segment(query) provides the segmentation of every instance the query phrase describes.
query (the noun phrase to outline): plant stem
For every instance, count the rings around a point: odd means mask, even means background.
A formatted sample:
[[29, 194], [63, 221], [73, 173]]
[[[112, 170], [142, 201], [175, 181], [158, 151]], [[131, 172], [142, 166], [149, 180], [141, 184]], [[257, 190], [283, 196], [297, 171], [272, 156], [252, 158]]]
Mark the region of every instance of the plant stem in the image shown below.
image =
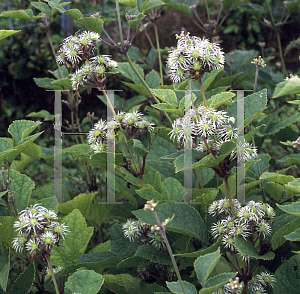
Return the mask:
[[122, 27], [120, 13], [119, 3], [117, 2], [120, 0], [115, 0], [116, 2], [117, 17], [118, 21], [119, 31], [121, 43], [122, 52], [124, 48], [124, 40], [123, 38]]
[[163, 226], [162, 225], [156, 211], [154, 210], [153, 212], [157, 222], [161, 230], [162, 235], [167, 247], [167, 249], [171, 258], [174, 269], [176, 273], [177, 277], [182, 289], [183, 293], [184, 294], [186, 294], [183, 284], [178, 267], [175, 259], [170, 245], [166, 236], [165, 231], [165, 227]]
[[283, 69], [285, 76], [288, 76], [287, 70], [286, 69], [285, 62], [283, 57], [281, 41], [280, 37], [280, 33], [278, 27], [276, 26], [274, 18], [268, 1], [266, 1], [267, 7], [271, 18], [271, 22], [276, 35], [278, 47], [281, 61], [283, 68]]
[[[135, 73], [139, 78], [143, 85], [145, 86], [149, 93], [156, 103], [160, 103], [158, 99], [155, 96], [143, 78], [139, 73], [135, 67], [132, 61], [126, 51], [126, 58]], [[168, 120], [171, 125], [172, 125], [172, 121], [169, 116], [164, 110], [163, 112], [165, 116]]]
[[[136, 169], [137, 174], [139, 171], [138, 166], [136, 162], [132, 152], [128, 147], [128, 145], [126, 137], [123, 129], [121, 125], [122, 124], [119, 124], [121, 132], [123, 136], [126, 146], [126, 148], [130, 155], [132, 159]], [[106, 99], [108, 104], [112, 111], [114, 115], [118, 122], [118, 119], [114, 109], [110, 101], [108, 96], [107, 95], [105, 90], [103, 88], [102, 91]]]
[[57, 283], [55, 277], [52, 266], [50, 260], [50, 258], [48, 254], [45, 255], [45, 256], [50, 272], [52, 279], [56, 292], [56, 294], [60, 294], [59, 291]]
[[205, 5], [207, 14], [207, 18], [210, 30], [210, 34], [212, 34], [211, 27], [211, 23], [210, 18], [208, 5], [207, 0], [205, 0]]
[[226, 176], [224, 179], [225, 185], [229, 200], [232, 212], [232, 215], [234, 219], [235, 217], [235, 212], [233, 203], [231, 194], [228, 181], [228, 177]]
[[159, 63], [160, 75], [161, 81], [161, 85], [163, 85], [163, 77], [162, 62], [160, 49], [159, 38], [157, 26], [156, 22], [154, 22], [154, 26], [156, 41], [158, 55]]
[[205, 95], [203, 87], [201, 80], [201, 78], [198, 79], [198, 80], [201, 91], [202, 96], [205, 107], [208, 107], [207, 101]]
[[259, 70], [259, 66], [256, 65], [256, 69], [255, 80], [253, 91], [254, 94], [256, 90], [256, 89], [258, 74]]

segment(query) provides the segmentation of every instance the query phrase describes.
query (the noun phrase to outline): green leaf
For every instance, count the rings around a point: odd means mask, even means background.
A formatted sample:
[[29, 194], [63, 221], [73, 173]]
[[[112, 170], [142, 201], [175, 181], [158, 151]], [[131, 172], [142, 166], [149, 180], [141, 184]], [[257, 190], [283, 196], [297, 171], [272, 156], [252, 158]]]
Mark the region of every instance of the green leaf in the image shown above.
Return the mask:
[[31, 134], [33, 130], [35, 130], [36, 127], [41, 124], [41, 122], [37, 122], [26, 120], [16, 120], [9, 126], [8, 131], [12, 136], [13, 138], [13, 145], [15, 146], [19, 145], [20, 141], [23, 140]]
[[100, 36], [102, 33], [103, 27], [103, 23], [104, 23], [102, 19], [98, 18], [90, 17], [82, 17], [78, 19], [77, 22], [81, 24], [86, 30], [95, 32], [99, 34]]
[[73, 89], [72, 83], [70, 78], [62, 78], [64, 79], [55, 80], [52, 82], [51, 83], [51, 84], [65, 87], [66, 89], [71, 90]]
[[[138, 76], [137, 76], [128, 62], [121, 62], [123, 63], [118, 63], [118, 68], [124, 76], [132, 81], [137, 84], [142, 84], [142, 83]], [[144, 74], [143, 70], [139, 65], [135, 64], [134, 65], [135, 67], [141, 76], [144, 78]]]
[[123, 82], [125, 85], [131, 88], [140, 94], [146, 97], [148, 97], [150, 95], [149, 92], [144, 85], [140, 84], [136, 84], [132, 83]]
[[168, 254], [166, 253], [164, 253], [158, 250], [154, 247], [150, 245], [143, 245], [139, 247], [134, 255], [134, 256], [143, 258], [149, 260], [154, 263], [157, 263], [163, 265], [170, 265], [173, 263], [172, 262]]
[[99, 274], [92, 270], [79, 270], [69, 277], [66, 283], [65, 282], [65, 286], [64, 290], [66, 294], [69, 293], [74, 293], [74, 292], [78, 293], [93, 294], [97, 294], [104, 282], [104, 278]]
[[33, 21], [33, 11], [30, 9], [26, 9], [28, 10], [23, 10], [9, 11], [5, 11], [0, 14], [0, 17], [5, 17], [16, 18], [25, 19]]
[[[146, 15], [142, 13], [138, 13], [138, 14], [136, 18], [137, 19], [131, 20], [128, 21], [128, 26], [129, 24], [131, 28], [136, 29], [136, 28], [139, 24], [146, 16]], [[132, 15], [130, 10], [126, 15]]]
[[292, 241], [300, 241], [300, 229], [297, 229], [297, 230], [289, 234], [284, 236], [287, 240]]
[[163, 200], [174, 201], [181, 202], [185, 195], [185, 190], [184, 188], [179, 181], [172, 177], [169, 177], [165, 179], [162, 184], [162, 191], [161, 195]]
[[56, 90], [63, 90], [62, 87], [57, 86], [52, 84], [53, 80], [54, 81], [56, 80], [52, 78], [34, 78], [34, 81], [37, 85], [38, 86], [45, 89]]
[[300, 286], [300, 278], [299, 280], [300, 272], [300, 256], [299, 254], [291, 257], [286, 261], [280, 265], [280, 266], [275, 272], [274, 278], [276, 279], [276, 283], [274, 283], [273, 290], [274, 294], [297, 293], [299, 292]]
[[29, 293], [30, 289], [31, 289], [34, 278], [34, 266], [32, 262], [27, 269], [22, 273], [20, 274], [13, 284], [10, 293], [13, 294], [25, 294]]
[[66, 234], [65, 239], [60, 241], [59, 247], [53, 247], [51, 253], [51, 263], [56, 266], [60, 265], [65, 267], [72, 263], [75, 259], [81, 256], [84, 252], [93, 233], [93, 227], [87, 227], [85, 220], [79, 210], [75, 209], [68, 215], [64, 218], [63, 223], [67, 226], [70, 231]]
[[[183, 293], [181, 285], [179, 281], [175, 282], [169, 282], [167, 281], [166, 283], [168, 288], [173, 292], [171, 293], [175, 293], [179, 294]], [[185, 281], [182, 281], [184, 289], [186, 293], [187, 294], [196, 294], [198, 293], [195, 286]]]
[[[263, 90], [247, 96], [244, 99], [244, 115], [245, 125], [249, 124], [253, 119], [256, 114], [259, 113], [265, 109], [267, 104], [267, 91], [268, 90], [264, 89]], [[230, 116], [235, 117], [237, 120], [237, 101], [234, 101], [227, 109], [227, 115]]]
[[146, 261], [146, 259], [142, 257], [134, 256], [133, 257], [129, 257], [122, 260], [118, 265], [118, 269], [129, 268], [135, 268], [137, 267]]
[[293, 232], [299, 228], [300, 228], [300, 217], [297, 218], [286, 224], [282, 227], [280, 229], [276, 230], [271, 240], [272, 248], [275, 250], [283, 244], [286, 240], [285, 236]]
[[237, 74], [230, 76], [225, 77], [219, 80], [215, 83], [214, 82], [214, 87], [217, 88], [217, 87], [230, 86], [232, 82], [236, 80], [242, 73], [237, 73]]
[[1, 40], [12, 35], [21, 31], [22, 30], [0, 30], [0, 40]]
[[299, 94], [300, 92], [300, 80], [298, 77], [294, 77], [290, 79], [291, 80], [280, 82], [282, 83], [277, 84], [273, 93], [273, 98], [276, 98], [281, 97], [286, 95]]
[[9, 248], [7, 249], [1, 250], [0, 261], [0, 285], [2, 289], [6, 292], [7, 285], [9, 273], [10, 267], [10, 250]]
[[62, 6], [55, 2], [54, 1], [44, 0], [44, 1], [48, 3], [49, 6], [55, 9], [56, 9], [61, 13], [67, 12], [66, 11]]
[[123, 0], [118, 2], [122, 4], [133, 8], [137, 6], [137, 0]]
[[50, 121], [48, 120], [54, 121], [54, 115], [50, 114], [47, 110], [42, 110], [38, 112], [32, 112], [25, 117], [33, 117], [44, 118], [45, 121]]
[[296, 201], [298, 202], [294, 202], [286, 205], [282, 205], [276, 204], [279, 208], [287, 213], [295, 215], [300, 216], [300, 201]]
[[216, 265], [221, 256], [219, 247], [216, 251], [202, 256], [198, 257], [195, 262], [194, 265], [197, 276], [198, 279], [201, 285], [204, 285], [205, 282]]
[[297, 154], [293, 154], [286, 156], [281, 159], [279, 159], [279, 162], [290, 164], [296, 164], [300, 165], [300, 155], [299, 153]]
[[[217, 70], [213, 70], [213, 71], [209, 73], [204, 73], [208, 75], [206, 75], [206, 79], [205, 80], [203, 79], [205, 78], [205, 74], [204, 77], [202, 80], [202, 85], [204, 91], [205, 91], [210, 88], [210, 87], [213, 83], [215, 79], [216, 79], [220, 72]], [[205, 81], [203, 83], [203, 80]]]
[[272, 135], [279, 132], [280, 130], [284, 129], [290, 125], [297, 123], [300, 121], [300, 117], [299, 113], [297, 113], [293, 115], [289, 117], [288, 117], [283, 120], [276, 123], [272, 124], [264, 130], [264, 135]]
[[92, 249], [92, 250], [89, 251], [89, 253], [97, 252], [106, 251], [110, 251], [111, 249], [111, 241], [109, 240], [105, 242], [100, 244]]
[[[99, 167], [106, 168], [107, 162], [107, 157], [108, 153], [106, 152], [101, 152], [93, 154], [90, 158], [89, 161], [89, 163], [94, 167]], [[118, 165], [125, 165], [124, 161], [123, 160], [123, 154], [121, 153], [114, 153], [115, 158], [115, 164]]]
[[159, 172], [154, 169], [153, 167], [147, 165], [146, 164], [144, 173], [143, 178], [145, 184], [150, 184], [156, 191], [160, 193], [162, 190], [161, 176]]
[[213, 108], [217, 108], [222, 105], [226, 103], [226, 102], [231, 100], [235, 95], [234, 93], [230, 92], [222, 92], [222, 93], [212, 96], [207, 102], [209, 106]]
[[174, 109], [174, 106], [171, 105], [167, 103], [157, 103], [159, 104], [155, 104], [152, 106], [162, 111], [173, 113], [180, 115], [182, 115], [182, 110], [180, 109]]
[[226, 284], [229, 280], [230, 279], [236, 276], [237, 272], [232, 272], [230, 273], [222, 273], [207, 280], [204, 285], [204, 288], [200, 290], [199, 294], [210, 294], [214, 292], [219, 289]]
[[185, 4], [173, 3], [166, 3], [166, 7], [167, 6], [177, 11], [178, 11], [187, 16], [190, 17], [191, 14], [191, 10], [189, 6]]
[[[169, 202], [167, 203], [158, 205], [156, 211], [160, 220], [163, 221], [168, 218], [170, 218], [174, 215], [173, 219], [168, 225], [166, 229], [172, 231], [200, 239], [204, 242], [208, 242], [208, 233], [205, 225], [200, 215], [197, 210], [190, 206], [183, 203], [181, 204], [177, 204], [173, 202]], [[158, 225], [152, 211], [146, 211], [142, 209], [131, 212], [135, 215], [140, 219], [146, 223], [150, 225]]]
[[[10, 191], [14, 191], [15, 204], [14, 202], [14, 204], [18, 211], [24, 210], [29, 204], [29, 200], [30, 198], [31, 192], [34, 188], [35, 185], [33, 181], [27, 176], [16, 171], [12, 170], [11, 171], [10, 177], [12, 178], [12, 182], [10, 184]], [[7, 171], [5, 171], [5, 175], [7, 179]]]
[[67, 202], [67, 203], [62, 204], [58, 204], [58, 211], [63, 214], [68, 214], [74, 210], [74, 209], [78, 209], [85, 218], [89, 218], [91, 205], [97, 193], [98, 192], [93, 192], [95, 193], [86, 194], [84, 193], [80, 194], [72, 199], [72, 200]]
[[111, 229], [110, 233], [111, 239], [111, 251], [117, 255], [123, 257], [128, 257], [133, 255], [141, 244], [140, 240], [135, 239], [132, 243], [128, 238], [125, 238], [123, 228], [122, 230], [122, 225], [118, 224], [114, 224]]
[[0, 229], [0, 242], [5, 244], [6, 246], [10, 247], [13, 239], [17, 234], [13, 226], [16, 220], [14, 217], [6, 216], [0, 216], [0, 224], [1, 222]]
[[274, 259], [275, 255], [274, 253], [270, 251], [263, 255], [259, 255], [259, 253], [251, 242], [241, 237], [235, 237], [235, 245], [236, 247], [242, 255], [248, 255], [253, 258], [257, 259], [270, 260]]
[[146, 4], [143, 8], [143, 12], [145, 12], [145, 13], [152, 9], [156, 7], [159, 7], [165, 5], [165, 3], [159, 0], [151, 0], [147, 2], [145, 2]]
[[134, 139], [130, 139], [128, 142], [128, 147], [133, 151], [136, 156], [143, 157], [148, 153], [148, 151], [140, 140]]
[[276, 202], [279, 202], [284, 191], [284, 186], [281, 185], [277, 183], [265, 183], [267, 184], [263, 186], [263, 188], [266, 192], [270, 194], [270, 197], [276, 200]]
[[156, 96], [161, 100], [164, 102], [173, 106], [173, 108], [177, 108], [178, 103], [177, 102], [177, 98], [175, 92], [175, 91], [167, 89], [154, 89], [153, 91]]
[[83, 18], [84, 17], [82, 13], [81, 14], [80, 10], [76, 9], [70, 9], [67, 11], [65, 11], [65, 15], [66, 14], [72, 18], [76, 21], [80, 18]]
[[145, 96], [139, 95], [140, 96], [136, 96], [127, 100], [127, 98], [124, 104], [124, 109], [122, 109], [126, 112], [130, 112], [130, 111], [134, 106], [139, 105], [146, 101], [147, 100]]
[[147, 73], [145, 80], [148, 85], [151, 89], [155, 89], [155, 88], [159, 87], [161, 81], [160, 78], [159, 74], [154, 70], [152, 70], [148, 75]]
[[109, 275], [105, 275], [105, 277], [104, 286], [109, 289], [112, 293], [119, 294], [152, 294], [156, 292], [168, 292], [166, 289], [156, 284], [147, 284], [143, 282], [140, 278], [134, 277], [133, 277], [129, 274], [123, 274], [113, 275], [107, 274]]
[[31, 5], [35, 8], [44, 13], [46, 13], [47, 17], [50, 18], [51, 12], [49, 7], [46, 3], [40, 2], [30, 2]]

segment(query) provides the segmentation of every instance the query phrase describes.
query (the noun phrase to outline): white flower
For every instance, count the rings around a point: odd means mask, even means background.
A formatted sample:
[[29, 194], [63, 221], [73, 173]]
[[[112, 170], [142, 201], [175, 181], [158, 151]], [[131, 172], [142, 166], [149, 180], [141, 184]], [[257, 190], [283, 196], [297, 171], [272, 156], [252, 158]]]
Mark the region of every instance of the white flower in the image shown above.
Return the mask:
[[265, 237], [266, 235], [270, 235], [271, 233], [271, 227], [265, 220], [262, 220], [257, 224], [257, 228], [256, 228], [259, 233]]
[[224, 235], [222, 239], [222, 243], [224, 244], [225, 248], [227, 248], [233, 251], [235, 249], [234, 240], [234, 236], [230, 235]]
[[254, 147], [250, 144], [246, 142], [239, 142], [236, 147], [231, 153], [230, 158], [230, 160], [236, 159], [237, 157], [237, 162], [243, 161], [247, 161], [249, 160], [253, 157], [257, 157], [257, 152], [255, 147]]
[[152, 232], [154, 233], [149, 232], [148, 235], [148, 236], [150, 239], [149, 243], [158, 249], [162, 249], [162, 250], [166, 249], [166, 244], [161, 233], [162, 232], [156, 231]]
[[13, 239], [12, 244], [13, 248], [18, 252], [19, 251], [21, 252], [22, 251], [24, 247], [26, 242], [27, 242], [27, 235], [23, 233], [19, 233], [18, 236]]
[[216, 222], [218, 223], [213, 224], [212, 229], [211, 227], [211, 232], [214, 238], [217, 238], [225, 234], [227, 230], [226, 226], [220, 221]]
[[273, 287], [274, 282], [276, 282], [276, 280], [273, 275], [270, 274], [266, 272], [261, 272], [263, 273], [258, 274], [255, 276], [255, 280], [259, 282], [265, 287]]
[[47, 249], [50, 248], [58, 241], [56, 236], [50, 231], [49, 231], [45, 232], [45, 233], [41, 235], [41, 240], [43, 244]]
[[39, 244], [38, 241], [30, 239], [27, 243], [26, 246], [27, 251], [29, 251], [31, 253], [35, 252], [38, 248]]
[[48, 227], [50, 228], [54, 231], [52, 232], [56, 234], [64, 239], [64, 237], [69, 231], [70, 233], [70, 231], [66, 225], [58, 223], [59, 222], [54, 222]]

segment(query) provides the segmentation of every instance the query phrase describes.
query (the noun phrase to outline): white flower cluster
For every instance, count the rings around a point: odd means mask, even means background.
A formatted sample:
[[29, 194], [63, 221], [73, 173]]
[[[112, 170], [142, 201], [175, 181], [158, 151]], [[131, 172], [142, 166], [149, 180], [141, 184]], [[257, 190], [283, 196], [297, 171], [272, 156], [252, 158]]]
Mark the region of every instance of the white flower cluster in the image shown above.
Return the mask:
[[37, 251], [42, 252], [49, 252], [54, 244], [58, 244], [60, 239], [63, 238], [63, 240], [67, 232], [69, 232], [68, 227], [55, 221], [58, 218], [55, 212], [37, 204], [34, 205], [29, 207], [22, 211], [19, 216], [19, 220], [15, 222], [14, 227], [18, 233], [18, 236], [14, 239], [12, 243], [13, 247], [16, 251], [21, 251], [33, 253]]
[[136, 110], [132, 113], [126, 113], [122, 111], [117, 114], [112, 121], [106, 123], [106, 121], [101, 119], [94, 126], [89, 132], [87, 141], [91, 148], [95, 153], [102, 152], [107, 150], [107, 139], [113, 140], [116, 134], [120, 128], [120, 126], [124, 129], [129, 137], [134, 138], [141, 134], [142, 131], [148, 132], [152, 132], [154, 130], [153, 123], [148, 122], [148, 120], [142, 117], [144, 115]]
[[[252, 279], [248, 284], [248, 293], [251, 294], [263, 294], [268, 293], [264, 291], [271, 287], [273, 287], [274, 282], [276, 282], [275, 278], [270, 274], [266, 272], [261, 272], [263, 273], [258, 274], [254, 277]], [[212, 293], [213, 294], [230, 294], [243, 293], [244, 282], [240, 282], [237, 287], [233, 287], [235, 281], [230, 281], [230, 283], [225, 284], [223, 287]], [[238, 281], [238, 277], [237, 276], [236, 281]]]
[[139, 239], [145, 244], [149, 244], [160, 250], [160, 249], [164, 250], [166, 249], [166, 245], [162, 235], [160, 231], [155, 230], [151, 230], [150, 226], [149, 226], [145, 223], [141, 221], [128, 220], [123, 226], [124, 236], [127, 238], [131, 241], [135, 239]]
[[[77, 70], [71, 76], [72, 86], [74, 90], [78, 90], [80, 86], [84, 85], [84, 83], [100, 87], [103, 86], [106, 77], [105, 75], [109, 70], [117, 67], [117, 62], [113, 61], [108, 55], [101, 55], [90, 58], [90, 56], [94, 51], [98, 41], [101, 39], [98, 33], [86, 31], [80, 34], [78, 33], [74, 35], [70, 36], [64, 40], [56, 56], [58, 63], [63, 64], [67, 66], [75, 66]], [[82, 64], [79, 68], [80, 62]]]
[[[176, 119], [173, 123], [171, 132], [169, 134], [171, 135], [171, 139], [177, 139], [178, 143], [191, 142], [195, 145], [198, 144], [196, 150], [217, 155], [222, 144], [233, 139], [238, 137], [237, 130], [232, 125], [235, 121], [234, 117], [228, 117], [224, 111], [218, 111], [212, 108], [203, 106], [200, 106], [196, 109], [192, 109], [188, 110], [184, 117]], [[238, 162], [242, 160], [249, 160], [253, 157], [257, 157], [256, 149], [246, 142], [239, 142], [236, 148], [231, 152], [230, 160], [237, 159]]]
[[[258, 202], [250, 201], [246, 206], [242, 206], [237, 199], [233, 199], [233, 206], [236, 214], [236, 218], [233, 218], [231, 207], [230, 203], [228, 199], [223, 199], [213, 202], [209, 207], [209, 213], [215, 216], [219, 213], [223, 218], [211, 227], [211, 232], [214, 238], [222, 237], [222, 242], [225, 247], [233, 251], [238, 251], [234, 244], [234, 238], [237, 236], [242, 236], [246, 240], [249, 236], [253, 235], [255, 231], [258, 233], [258, 237], [261, 236], [265, 237], [267, 235], [271, 234], [271, 227], [270, 223], [275, 215], [274, 209], [268, 204]], [[246, 261], [249, 257], [247, 256], [242, 256]]]
[[170, 77], [172, 81], [177, 83], [182, 81], [192, 76], [195, 76], [196, 72], [202, 74], [206, 71], [210, 71], [215, 68], [220, 70], [224, 64], [225, 60], [223, 51], [220, 49], [218, 44], [212, 43], [207, 39], [194, 36], [191, 37], [188, 32], [185, 36], [183, 30], [180, 35], [176, 35], [178, 40], [177, 44], [177, 48], [170, 52], [167, 63], [170, 71]]

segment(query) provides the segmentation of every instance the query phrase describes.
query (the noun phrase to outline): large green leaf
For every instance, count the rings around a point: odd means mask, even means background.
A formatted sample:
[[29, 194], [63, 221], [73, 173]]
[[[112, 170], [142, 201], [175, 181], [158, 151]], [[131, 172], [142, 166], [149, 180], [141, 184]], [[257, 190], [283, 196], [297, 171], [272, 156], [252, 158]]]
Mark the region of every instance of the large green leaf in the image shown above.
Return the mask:
[[229, 273], [222, 273], [207, 280], [204, 285], [204, 288], [200, 290], [199, 294], [210, 294], [214, 292], [219, 289], [226, 284], [229, 280], [230, 279], [236, 276], [237, 272], [231, 272]]
[[23, 10], [9, 11], [5, 11], [0, 14], [0, 18], [1, 17], [18, 18], [33, 21], [33, 11], [30, 9], [26, 9], [28, 10]]
[[60, 241], [59, 247], [53, 247], [51, 253], [51, 260], [52, 264], [57, 266], [60, 265], [65, 267], [73, 262], [77, 258], [81, 256], [84, 252], [93, 233], [93, 227], [87, 227], [87, 225], [84, 218], [78, 209], [74, 209], [69, 215], [65, 217], [63, 221], [70, 231], [65, 237], [65, 240]]
[[[268, 90], [264, 89], [263, 90], [247, 96], [244, 99], [244, 112], [239, 115], [244, 115], [245, 125], [249, 124], [255, 117], [256, 115], [266, 108], [267, 102], [267, 91]], [[233, 117], [237, 118], [237, 112], [238, 110], [237, 105], [237, 101], [235, 101], [230, 105], [228, 106], [227, 111], [227, 115]]]
[[297, 229], [297, 230], [289, 234], [284, 236], [287, 240], [292, 241], [300, 241], [300, 229]]
[[93, 192], [95, 193], [88, 194], [82, 193], [75, 197], [70, 201], [66, 202], [68, 203], [60, 204], [58, 206], [58, 210], [59, 212], [64, 214], [68, 214], [74, 210], [74, 209], [78, 209], [82, 214], [85, 218], [89, 218], [91, 205], [97, 193], [98, 192]]
[[[24, 209], [29, 205], [29, 201], [31, 193], [34, 188], [35, 185], [33, 181], [27, 176], [16, 171], [12, 170], [11, 171], [10, 177], [12, 178], [12, 182], [10, 184], [10, 191], [13, 191], [14, 193], [15, 202], [15, 206], [19, 212]], [[7, 171], [5, 171], [5, 175], [7, 179]]]
[[169, 255], [166, 253], [161, 252], [154, 247], [150, 245], [143, 245], [138, 248], [134, 256], [143, 258], [149, 260], [154, 263], [157, 263], [163, 265], [170, 265], [173, 263], [172, 262]]
[[153, 91], [156, 96], [161, 100], [164, 102], [173, 106], [173, 108], [177, 108], [177, 98], [175, 92], [175, 91], [167, 89], [154, 89]]
[[[183, 293], [181, 285], [179, 281], [175, 282], [169, 282], [167, 281], [166, 283], [168, 288], [173, 292], [171, 293], [179, 294]], [[198, 293], [195, 286], [185, 281], [182, 281], [183, 286], [186, 294], [196, 294]]]
[[123, 228], [122, 230], [122, 225], [118, 224], [116, 224], [112, 226], [110, 234], [111, 236], [111, 252], [115, 254], [122, 257], [128, 257], [133, 255], [141, 244], [140, 240], [135, 239], [134, 241], [131, 241], [127, 238], [125, 238]]
[[0, 40], [1, 40], [18, 32], [20, 32], [20, 30], [0, 30]]
[[[207, 229], [200, 215], [197, 210], [190, 206], [184, 203], [180, 204], [172, 202], [167, 203], [158, 205], [156, 210], [159, 218], [162, 223], [165, 219], [170, 218], [174, 215], [173, 220], [168, 224], [167, 229], [168, 230], [176, 232], [193, 237], [201, 240], [204, 242], [208, 242], [208, 234]], [[142, 209], [131, 212], [135, 215], [140, 219], [146, 223], [150, 225], [157, 225], [156, 220], [152, 211], [146, 211]]]
[[[121, 62], [123, 63], [118, 63], [118, 68], [124, 76], [137, 84], [142, 84], [142, 83], [138, 76], [137, 76], [128, 62]], [[141, 76], [144, 78], [144, 74], [143, 70], [139, 65], [135, 64], [134, 65], [135, 67]]]
[[156, 284], [147, 284], [143, 282], [140, 278], [134, 277], [133, 277], [129, 274], [123, 274], [113, 275], [107, 274], [109, 275], [105, 275], [105, 277], [104, 286], [114, 293], [117, 294], [152, 294], [156, 292], [169, 292], [164, 288]]
[[297, 218], [286, 224], [282, 227], [280, 229], [276, 230], [271, 240], [272, 247], [274, 250], [281, 246], [286, 240], [285, 236], [293, 232], [299, 228], [300, 228], [300, 217]]
[[0, 216], [0, 224], [1, 222], [0, 229], [0, 242], [5, 244], [6, 246], [10, 247], [13, 239], [17, 234], [13, 226], [16, 220], [14, 217], [6, 216]]
[[276, 204], [279, 208], [287, 213], [295, 215], [300, 216], [300, 201], [296, 201], [298, 202], [295, 202], [285, 205]]
[[212, 271], [216, 265], [221, 256], [219, 247], [215, 252], [209, 253], [205, 255], [198, 257], [195, 262], [194, 265], [197, 276], [198, 279], [201, 285], [205, 285], [204, 284]]
[[10, 267], [10, 252], [9, 248], [1, 251], [0, 260], [0, 285], [3, 290], [6, 291], [8, 279]]
[[152, 106], [162, 111], [178, 114], [176, 115], [182, 115], [182, 110], [180, 109], [175, 109], [174, 106], [171, 105], [167, 103], [159, 103]]
[[300, 254], [298, 254], [293, 256], [283, 263], [280, 266], [276, 271], [274, 276], [276, 280], [276, 283], [274, 283], [273, 290], [274, 294], [280, 294], [299, 293], [300, 285], [300, 278], [299, 280], [300, 272]]
[[20, 144], [20, 141], [24, 139], [29, 136], [36, 127], [42, 123], [40, 122], [38, 122], [26, 120], [16, 120], [9, 126], [8, 131], [12, 136], [13, 138], [13, 146], [16, 146]]
[[235, 95], [234, 93], [230, 92], [223, 92], [221, 93], [220, 93], [211, 97], [207, 102], [209, 106], [213, 108], [217, 108], [222, 105], [225, 104], [232, 99]]
[[155, 88], [159, 87], [160, 83], [160, 77], [158, 73], [154, 70], [152, 70], [148, 75], [147, 73], [145, 80], [147, 84], [151, 89], [155, 89]]
[[300, 92], [300, 80], [298, 77], [294, 77], [286, 81], [284, 81], [276, 85], [275, 89], [273, 93], [273, 98], [276, 98], [281, 97], [287, 95], [295, 94], [299, 94]]
[[13, 284], [10, 293], [13, 294], [25, 294], [29, 293], [30, 289], [31, 289], [34, 278], [34, 265], [32, 262], [27, 269], [22, 273], [20, 274]]
[[99, 274], [92, 270], [79, 270], [69, 277], [66, 283], [65, 284], [64, 293], [68, 294], [76, 292], [77, 293], [93, 294], [97, 294], [104, 282], [104, 278]]
[[270, 260], [274, 259], [275, 255], [274, 253], [270, 251], [266, 253], [263, 255], [259, 255], [259, 253], [256, 249], [254, 245], [249, 241], [241, 237], [235, 237], [235, 245], [236, 247], [242, 255], [247, 255], [253, 258], [257, 259]]

